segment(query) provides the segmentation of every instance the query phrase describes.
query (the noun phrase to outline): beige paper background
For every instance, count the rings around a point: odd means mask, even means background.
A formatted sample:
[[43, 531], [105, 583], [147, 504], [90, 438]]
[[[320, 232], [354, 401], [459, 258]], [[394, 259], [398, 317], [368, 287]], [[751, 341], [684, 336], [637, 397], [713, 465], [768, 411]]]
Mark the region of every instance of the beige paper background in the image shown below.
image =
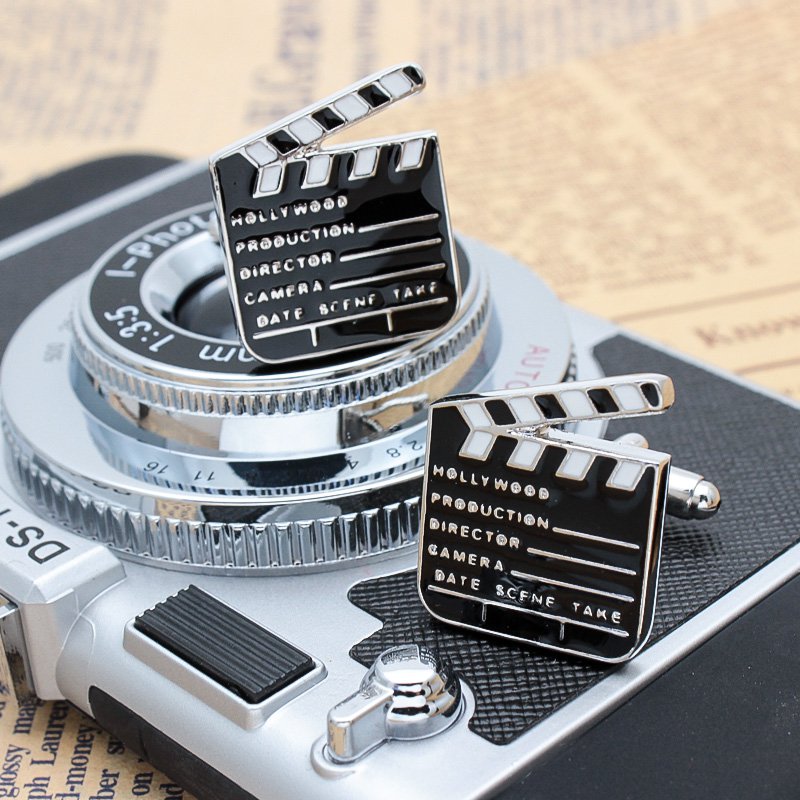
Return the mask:
[[[386, 64], [414, 58], [424, 65], [430, 86], [421, 97], [379, 117], [352, 136], [434, 127], [440, 134], [453, 218], [458, 228], [505, 250], [535, 268], [564, 299], [785, 394], [800, 398], [800, 279], [796, 267], [800, 245], [800, 6], [792, 0], [756, 2], [676, 0], [577, 4], [568, 0], [462, 0], [243, 2], [211, 5], [178, 0], [61, 3], [10, 1], [0, 6], [0, 186], [2, 192], [77, 161], [120, 152], [150, 151], [183, 157], [200, 157]], [[20, 748], [20, 770], [0, 768], [0, 796], [85, 800], [89, 798], [178, 797], [181, 790], [63, 704], [35, 706], [30, 731], [0, 699], [0, 760]], [[83, 774], [82, 751], [92, 749]]]

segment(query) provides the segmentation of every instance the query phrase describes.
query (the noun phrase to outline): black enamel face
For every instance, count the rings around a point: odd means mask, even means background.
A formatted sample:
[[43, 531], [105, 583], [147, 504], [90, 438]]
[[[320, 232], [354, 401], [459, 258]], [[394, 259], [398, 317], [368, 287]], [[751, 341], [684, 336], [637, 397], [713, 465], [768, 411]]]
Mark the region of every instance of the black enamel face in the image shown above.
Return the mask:
[[[218, 161], [214, 167], [227, 233], [227, 248], [240, 331], [247, 348], [262, 361], [280, 362], [381, 345], [421, 335], [442, 327], [453, 315], [458, 299], [457, 277], [437, 142], [430, 137], [416, 140], [424, 147], [418, 166], [400, 168], [404, 145], [402, 141], [347, 150], [327, 151], [324, 157], [330, 157], [329, 178], [326, 185], [304, 186], [311, 159], [289, 159], [282, 164], [282, 189], [278, 194], [253, 198], [258, 169], [238, 152]], [[352, 173], [367, 168], [374, 157], [373, 173], [360, 177]]]
[[[451, 623], [558, 651], [605, 661], [618, 661], [631, 657], [644, 643], [652, 622], [669, 459], [664, 453], [615, 447], [615, 443], [548, 430], [539, 436], [536, 431], [525, 436], [490, 433], [493, 426], [503, 427], [515, 418], [502, 399], [490, 399], [475, 413], [480, 397], [437, 402], [430, 411], [418, 578], [421, 600], [434, 616]], [[538, 408], [545, 416], [549, 397]]]
[[444, 326], [456, 312], [459, 296], [459, 281], [446, 201], [438, 141], [431, 133], [420, 133], [322, 150], [323, 140], [421, 90], [425, 79], [417, 65], [405, 64], [380, 72], [278, 123], [244, 143], [228, 149], [212, 159], [211, 170], [237, 326], [245, 346], [257, 359], [269, 363], [296, 361], [366, 349], [384, 349], [404, 340], [425, 336]]

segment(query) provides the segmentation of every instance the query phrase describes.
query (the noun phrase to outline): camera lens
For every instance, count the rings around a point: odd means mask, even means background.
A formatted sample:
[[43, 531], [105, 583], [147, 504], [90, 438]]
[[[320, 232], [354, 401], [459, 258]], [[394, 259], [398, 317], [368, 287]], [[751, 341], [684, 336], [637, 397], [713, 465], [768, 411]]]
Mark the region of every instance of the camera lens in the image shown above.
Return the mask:
[[235, 341], [238, 336], [225, 275], [220, 266], [220, 271], [215, 271], [191, 284], [178, 299], [171, 315], [176, 325], [188, 331], [215, 339]]
[[[106, 542], [124, 554], [193, 569], [253, 574], [284, 569], [341, 567], [365, 557], [386, 556], [416, 542], [428, 402], [444, 395], [563, 380], [571, 364], [572, 346], [566, 319], [554, 295], [526, 268], [477, 242], [460, 238], [458, 252], [464, 288], [461, 305], [448, 325], [428, 338], [381, 351], [289, 368], [266, 367], [252, 358], [235, 336], [220, 250], [207, 231], [211, 206], [200, 206], [158, 221], [120, 242], [100, 258], [88, 275], [60, 290], [33, 312], [8, 346], [2, 374], [4, 420], [17, 481], [31, 502], [80, 534]], [[64, 310], [77, 295], [77, 309], [67, 326]]]

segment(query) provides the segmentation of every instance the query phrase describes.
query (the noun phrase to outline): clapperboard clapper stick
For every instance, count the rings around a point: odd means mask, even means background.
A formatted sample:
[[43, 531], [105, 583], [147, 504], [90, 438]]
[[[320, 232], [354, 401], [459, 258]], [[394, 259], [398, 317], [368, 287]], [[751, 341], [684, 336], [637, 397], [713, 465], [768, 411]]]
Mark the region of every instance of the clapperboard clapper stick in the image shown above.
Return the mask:
[[670, 455], [648, 449], [644, 437], [629, 433], [613, 442], [570, 432], [570, 426], [581, 421], [641, 416], [664, 412], [673, 404], [674, 392], [670, 378], [657, 374], [637, 374], [439, 400], [430, 406], [418, 576], [420, 597], [431, 614], [445, 622], [564, 653], [609, 662], [627, 661], [644, 645], [652, 625], [665, 512], [685, 518], [703, 519], [715, 513], [721, 500], [715, 486], [697, 474], [672, 467]]
[[422, 132], [321, 149], [323, 141], [424, 88], [424, 75], [417, 65], [403, 64], [375, 74], [276, 123], [265, 130], [212, 156], [210, 167], [230, 289], [239, 333], [250, 353], [262, 362], [277, 363], [383, 349], [407, 340], [427, 337], [448, 323], [458, 306], [460, 287], [437, 138], [432, 132]]

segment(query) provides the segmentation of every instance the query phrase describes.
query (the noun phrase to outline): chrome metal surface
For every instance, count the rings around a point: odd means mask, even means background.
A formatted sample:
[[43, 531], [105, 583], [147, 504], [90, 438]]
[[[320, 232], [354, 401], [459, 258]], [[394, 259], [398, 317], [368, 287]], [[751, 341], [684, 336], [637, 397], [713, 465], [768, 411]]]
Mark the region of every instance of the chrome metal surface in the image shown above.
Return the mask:
[[[684, 519], [708, 519], [719, 510], [721, 503], [721, 494], [716, 485], [696, 473], [672, 465], [669, 472], [666, 510], [667, 514]], [[619, 437], [615, 441], [624, 444], [646, 448], [650, 446], [642, 434], [630, 432]]]
[[[92, 269], [75, 318], [76, 354], [100, 389], [160, 411], [199, 413], [221, 417], [279, 415], [344, 408], [350, 413], [377, 415], [390, 403], [394, 420], [401, 419], [402, 399], [413, 409], [412, 396], [426, 391], [427, 384], [454, 385], [470, 358], [469, 347], [482, 336], [488, 310], [487, 275], [479, 263], [468, 275], [458, 313], [435, 337], [352, 359], [347, 362], [304, 369], [275, 368], [267, 372], [257, 369], [253, 358], [241, 353], [241, 343], [236, 338], [225, 338], [178, 324], [182, 300], [195, 284], [219, 289], [217, 294], [225, 294], [221, 252], [206, 230], [175, 244], [142, 267], [138, 304], [171, 335], [194, 340], [199, 358], [188, 368], [174, 362], [168, 348], [140, 353], [130, 347], [137, 337], [126, 340], [110, 336], [97, 322], [98, 311], [90, 301], [91, 292], [111, 261], [143, 238], [187, 217], [205, 222], [212, 205], [205, 204], [158, 221], [131, 235], [103, 255]], [[225, 360], [241, 364], [239, 372], [215, 369]], [[228, 326], [219, 325], [222, 336], [233, 332], [233, 319], [228, 308]]]
[[702, 476], [684, 469], [672, 467], [670, 471], [667, 507], [667, 511], [670, 515], [685, 519], [707, 519], [714, 515], [721, 506], [721, 494], [717, 486]]
[[461, 686], [450, 665], [428, 649], [415, 644], [404, 644], [384, 651], [376, 660], [365, 676], [358, 691], [329, 711], [327, 726], [327, 754], [335, 763], [349, 763], [360, 759], [385, 741], [423, 739], [443, 732], [457, 721], [463, 709]]
[[[554, 295], [524, 267], [479, 243], [463, 239], [475, 288], [457, 320], [481, 318], [481, 276], [492, 272], [492, 314], [466, 349], [443, 347], [438, 357], [431, 354], [436, 341], [390, 353], [383, 362], [349, 364], [347, 376], [334, 373], [329, 382], [356, 382], [381, 370], [416, 379], [423, 368], [405, 369], [419, 355], [418, 364], [432, 364], [410, 396], [399, 394], [380, 400], [371, 411], [356, 402], [295, 413], [248, 415], [205, 413], [202, 407], [176, 414], [142, 398], [123, 395], [90, 374], [70, 353], [73, 338], [64, 318], [72, 296], [85, 297], [86, 285], [80, 281], [61, 290], [35, 310], [10, 343], [2, 367], [3, 413], [9, 460], [19, 485], [32, 502], [72, 530], [108, 544], [127, 555], [194, 570], [253, 573], [299, 567], [321, 569], [354, 559], [390, 554], [416, 541], [425, 433], [424, 407], [432, 399], [447, 393], [561, 380], [572, 366], [572, 346], [567, 322]], [[271, 379], [245, 372], [224, 378], [199, 371], [192, 378], [197, 384], [232, 381], [285, 391], [288, 383], [311, 386], [320, 377], [316, 371]], [[122, 376], [131, 357], [121, 346], [93, 335], [92, 351], [116, 363]], [[167, 378], [169, 362], [131, 364], [130, 373]], [[188, 371], [175, 370], [174, 380], [191, 384]], [[79, 330], [88, 331], [83, 310]]]
[[649, 442], [644, 435], [637, 432], [628, 432], [616, 438], [615, 441], [622, 444], [634, 447], [649, 448]]

